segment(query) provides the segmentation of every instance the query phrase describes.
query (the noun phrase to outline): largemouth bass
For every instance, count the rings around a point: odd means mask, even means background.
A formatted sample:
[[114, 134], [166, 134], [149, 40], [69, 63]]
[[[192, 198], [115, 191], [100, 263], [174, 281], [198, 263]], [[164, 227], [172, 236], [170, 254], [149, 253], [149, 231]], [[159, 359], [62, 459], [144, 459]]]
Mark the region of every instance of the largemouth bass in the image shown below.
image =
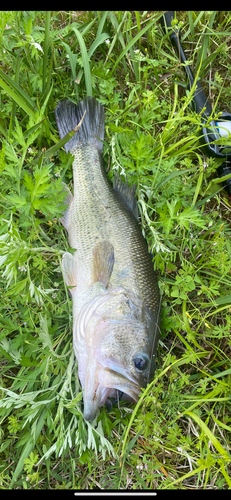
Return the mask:
[[102, 155], [104, 132], [104, 108], [95, 98], [87, 97], [76, 106], [70, 100], [59, 101], [55, 113], [60, 139], [75, 128], [85, 114], [81, 127], [65, 145], [66, 152], [70, 151], [74, 155], [73, 166], [74, 196], [66, 186], [68, 207], [60, 220], [68, 233], [69, 246], [76, 250], [73, 254], [67, 252], [63, 255], [62, 264], [65, 281], [71, 292], [73, 304], [73, 348], [78, 361], [78, 374], [83, 390], [84, 418], [90, 422], [96, 417], [98, 408], [109, 402], [107, 398], [115, 398], [120, 394], [122, 398], [137, 402], [139, 394], [153, 376], [155, 358], [159, 334], [159, 309], [160, 301], [158, 285], [151, 258], [139, 224], [131, 209], [133, 203], [131, 195], [125, 199], [125, 187], [113, 189], [104, 169]]

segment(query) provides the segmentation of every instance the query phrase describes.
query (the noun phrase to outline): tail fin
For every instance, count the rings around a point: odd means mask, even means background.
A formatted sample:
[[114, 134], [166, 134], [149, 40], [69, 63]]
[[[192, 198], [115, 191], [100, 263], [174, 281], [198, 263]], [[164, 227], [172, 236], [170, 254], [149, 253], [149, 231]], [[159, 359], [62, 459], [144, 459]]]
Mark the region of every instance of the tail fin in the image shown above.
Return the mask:
[[84, 143], [91, 141], [97, 149], [103, 150], [103, 143], [101, 142], [104, 138], [104, 107], [93, 97], [85, 97], [77, 106], [69, 100], [64, 100], [59, 102], [55, 110], [55, 116], [59, 134], [61, 139], [69, 132], [75, 128], [83, 116], [85, 109], [86, 111], [81, 127], [64, 146], [66, 153], [76, 147], [80, 146]]

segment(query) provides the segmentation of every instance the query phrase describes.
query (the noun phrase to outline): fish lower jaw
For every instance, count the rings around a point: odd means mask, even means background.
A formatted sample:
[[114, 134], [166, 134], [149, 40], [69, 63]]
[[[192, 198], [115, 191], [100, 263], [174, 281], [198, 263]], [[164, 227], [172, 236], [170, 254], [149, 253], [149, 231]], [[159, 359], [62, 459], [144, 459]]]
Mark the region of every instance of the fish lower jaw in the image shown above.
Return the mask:
[[103, 386], [99, 384], [95, 393], [95, 400], [84, 397], [84, 419], [91, 422], [95, 419], [98, 413], [98, 409], [104, 406], [107, 401], [111, 398], [118, 400], [118, 394], [122, 393], [121, 399], [127, 401], [131, 402], [136, 404], [138, 400], [138, 396], [140, 392], [140, 388], [128, 387], [118, 385], [117, 389]]
[[101, 398], [99, 406], [100, 407], [104, 406], [104, 405], [109, 398], [116, 399], [118, 398], [118, 392], [122, 392], [123, 395], [122, 395], [121, 399], [127, 401], [134, 403], [137, 403], [138, 399], [138, 394], [140, 393], [140, 389], [138, 388], [137, 387], [137, 391], [132, 390], [127, 388], [127, 393], [126, 391], [126, 387], [110, 388], [101, 386], [100, 389], [101, 394]]

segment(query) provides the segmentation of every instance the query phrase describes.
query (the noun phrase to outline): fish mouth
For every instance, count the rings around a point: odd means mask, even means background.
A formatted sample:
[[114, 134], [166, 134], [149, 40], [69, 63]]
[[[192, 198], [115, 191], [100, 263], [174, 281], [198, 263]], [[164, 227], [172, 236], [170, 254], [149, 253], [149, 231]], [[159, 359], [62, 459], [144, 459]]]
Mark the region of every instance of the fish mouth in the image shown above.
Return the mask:
[[96, 361], [91, 364], [90, 370], [87, 370], [83, 395], [84, 403], [84, 416], [85, 420], [90, 421], [94, 420], [97, 414], [99, 407], [103, 406], [109, 397], [115, 398], [118, 390], [123, 394], [123, 399], [127, 399], [136, 403], [138, 400], [138, 396], [141, 391], [141, 389], [139, 385], [131, 375], [127, 373], [127, 370], [120, 367], [118, 367], [118, 371], [111, 368], [100, 365]]
[[[113, 394], [108, 394], [107, 397], [115, 397], [116, 393], [116, 390], [119, 391], [130, 398], [135, 402], [139, 401], [138, 400], [138, 396], [141, 390], [137, 382], [133, 381], [132, 378], [128, 379], [123, 374], [106, 367], [100, 369], [98, 376], [98, 380], [100, 385], [108, 388], [112, 392], [113, 389]], [[106, 402], [105, 395], [102, 399], [101, 404], [102, 405]]]

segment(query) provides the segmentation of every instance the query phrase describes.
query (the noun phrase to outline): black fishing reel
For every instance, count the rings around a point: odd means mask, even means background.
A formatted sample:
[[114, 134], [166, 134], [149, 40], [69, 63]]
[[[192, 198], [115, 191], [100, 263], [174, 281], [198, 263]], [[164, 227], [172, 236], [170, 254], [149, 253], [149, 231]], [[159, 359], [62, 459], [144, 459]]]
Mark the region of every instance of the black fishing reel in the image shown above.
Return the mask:
[[[231, 174], [231, 161], [227, 161], [223, 163], [217, 168], [218, 176], [221, 178], [227, 175]], [[231, 199], [231, 178], [230, 178], [223, 182], [221, 182], [222, 184]]]

